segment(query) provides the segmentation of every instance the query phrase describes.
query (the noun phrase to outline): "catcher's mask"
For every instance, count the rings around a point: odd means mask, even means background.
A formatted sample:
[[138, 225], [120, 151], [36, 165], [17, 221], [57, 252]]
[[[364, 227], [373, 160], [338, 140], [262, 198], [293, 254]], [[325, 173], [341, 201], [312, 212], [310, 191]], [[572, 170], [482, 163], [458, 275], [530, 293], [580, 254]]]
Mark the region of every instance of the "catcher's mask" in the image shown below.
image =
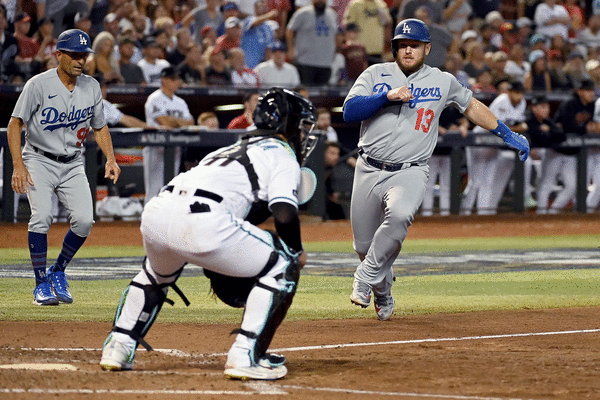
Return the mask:
[[271, 89], [261, 97], [260, 97], [253, 115], [254, 122], [257, 128], [262, 129], [274, 130], [285, 137], [295, 152], [299, 163], [302, 164], [303, 160], [306, 160], [315, 147], [318, 141], [320, 136], [312, 132], [316, 124], [316, 113], [315, 108], [311, 102], [296, 92], [286, 89], [276, 87]]

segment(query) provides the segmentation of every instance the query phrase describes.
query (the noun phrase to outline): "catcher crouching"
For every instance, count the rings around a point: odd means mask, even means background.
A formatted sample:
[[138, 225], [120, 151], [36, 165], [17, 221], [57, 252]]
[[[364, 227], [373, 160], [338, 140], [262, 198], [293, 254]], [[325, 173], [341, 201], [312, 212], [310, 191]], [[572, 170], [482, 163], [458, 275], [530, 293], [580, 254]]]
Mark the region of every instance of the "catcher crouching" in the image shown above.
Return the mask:
[[[276, 331], [285, 316], [295, 295], [301, 268], [307, 263], [301, 242], [298, 204], [308, 200], [301, 194], [308, 191], [301, 186], [301, 166], [318, 140], [318, 136], [312, 133], [316, 120], [315, 110], [311, 102], [295, 92], [274, 87], [260, 98], [254, 114], [255, 129], [247, 133], [234, 145], [220, 149], [206, 156], [197, 167], [177, 176], [145, 206], [142, 216], [141, 229], [146, 256], [142, 268], [125, 290], [117, 309], [113, 328], [104, 344], [100, 367], [105, 370], [126, 370], [132, 368], [136, 349], [139, 344], [151, 349], [144, 339], [167, 298], [169, 287], [190, 304], [175, 284], [187, 262], [202, 266], [215, 294], [229, 306], [245, 308], [240, 328], [235, 330], [236, 338], [228, 353], [224, 374], [227, 378], [242, 379], [274, 380], [286, 376], [285, 357], [266, 352]], [[266, 231], [256, 227], [272, 214], [277, 232]]]

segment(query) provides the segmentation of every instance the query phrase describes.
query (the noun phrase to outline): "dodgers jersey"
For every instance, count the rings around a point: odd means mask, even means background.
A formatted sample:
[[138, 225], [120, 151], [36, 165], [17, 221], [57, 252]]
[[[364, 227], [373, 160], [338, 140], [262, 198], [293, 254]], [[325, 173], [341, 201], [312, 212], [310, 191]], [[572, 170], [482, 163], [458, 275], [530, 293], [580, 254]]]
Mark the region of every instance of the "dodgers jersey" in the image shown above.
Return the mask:
[[87, 75], [83, 74], [76, 78], [75, 88], [71, 91], [61, 82], [56, 69], [52, 69], [33, 77], [26, 83], [12, 113], [12, 117], [20, 118], [26, 126], [25, 138], [32, 145], [44, 151], [57, 155], [69, 156], [80, 150], [89, 132], [89, 128], [100, 129], [106, 125], [104, 115], [102, 96], [99, 83], [93, 78]]
[[361, 122], [359, 146], [372, 158], [392, 163], [413, 162], [425, 163], [431, 156], [437, 142], [440, 114], [449, 105], [455, 105], [463, 114], [472, 100], [472, 91], [462, 86], [452, 74], [425, 65], [416, 72], [407, 77], [395, 62], [373, 64], [359, 76], [347, 95], [344, 104], [350, 99], [356, 96], [367, 96], [388, 91], [394, 88], [406, 86], [410, 89], [414, 98], [408, 102], [389, 102], [371, 118]]
[[[175, 177], [169, 184], [191, 188], [199, 188], [213, 192], [223, 197], [223, 206], [237, 217], [242, 218], [246, 217], [255, 199], [247, 172], [241, 163], [224, 158], [212, 159], [221, 152], [236, 146], [235, 144], [208, 154], [196, 167]], [[280, 140], [272, 138], [266, 139], [251, 140], [247, 150], [248, 156], [254, 167], [259, 182], [258, 200], [268, 201], [269, 209], [273, 203], [285, 202], [298, 207], [297, 189], [300, 183], [300, 168], [293, 151], [288, 144]]]
[[176, 95], [170, 98], [159, 89], [149, 95], [145, 105], [145, 113], [146, 123], [151, 127], [156, 127], [160, 126], [156, 119], [157, 117], [164, 116], [170, 116], [187, 120], [193, 120], [193, 117], [190, 112], [188, 106], [184, 100]]
[[[496, 115], [497, 119], [510, 126], [526, 121], [526, 108], [527, 104], [524, 98], [516, 105], [512, 104], [507, 93], [502, 93], [491, 102], [489, 107], [492, 112]], [[476, 126], [473, 130], [474, 133], [488, 132], [486, 129]]]

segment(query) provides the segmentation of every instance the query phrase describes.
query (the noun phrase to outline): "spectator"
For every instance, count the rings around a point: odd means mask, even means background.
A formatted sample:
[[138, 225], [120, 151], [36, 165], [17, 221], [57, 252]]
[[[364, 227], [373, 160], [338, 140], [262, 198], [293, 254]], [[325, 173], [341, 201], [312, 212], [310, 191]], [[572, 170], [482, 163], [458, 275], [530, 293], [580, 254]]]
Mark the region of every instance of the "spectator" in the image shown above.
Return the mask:
[[210, 26], [205, 26], [201, 31], [202, 42], [201, 43], [203, 49], [207, 49], [209, 47], [213, 47], [216, 43], [216, 41], [218, 37], [216, 31]]
[[463, 61], [459, 53], [450, 53], [447, 58], [443, 69], [448, 72], [455, 76], [458, 81], [465, 87], [470, 88], [471, 84], [469, 81], [469, 77], [466, 72], [462, 70]]
[[529, 49], [530, 53], [536, 50], [540, 50], [544, 52], [548, 51], [548, 47], [544, 36], [538, 33], [534, 33], [531, 37], [529, 41], [530, 44]]
[[[596, 97], [600, 96], [600, 61], [596, 59], [591, 59], [585, 63], [585, 67], [588, 74], [591, 80], [594, 84], [594, 90]], [[600, 113], [598, 113], [599, 118], [600, 117]], [[599, 120], [595, 122], [600, 122]]]
[[505, 80], [509, 80], [509, 75], [505, 72], [505, 68], [507, 63], [508, 58], [507, 54], [503, 51], [499, 50], [500, 51], [495, 52], [492, 57], [492, 61], [490, 67], [490, 71], [492, 75], [492, 82], [495, 86], [498, 82]]
[[346, 218], [344, 209], [340, 202], [340, 192], [336, 190], [336, 185], [334, 173], [334, 169], [339, 161], [341, 150], [339, 144], [335, 142], [328, 141], [325, 145], [324, 159], [325, 163], [325, 171], [324, 171], [326, 199], [324, 220], [341, 220]]
[[485, 25], [490, 26], [490, 37], [489, 42], [498, 49], [500, 49], [502, 42], [501, 28], [506, 22], [502, 15], [499, 11], [495, 10], [488, 13], [485, 18]]
[[243, 114], [238, 116], [231, 120], [226, 129], [246, 129], [254, 124], [253, 119], [253, 114], [257, 104], [260, 96], [258, 92], [252, 91], [253, 92], [248, 92], [244, 95], [243, 102], [244, 109]]
[[346, 79], [352, 84], [364, 70], [369, 66], [368, 61], [368, 55], [365, 47], [358, 39], [360, 32], [360, 27], [354, 23], [348, 23], [345, 28], [344, 33], [344, 42], [342, 46], [341, 52], [344, 56], [345, 61]]
[[[591, 213], [595, 211], [600, 203], [600, 148], [598, 147], [588, 148], [587, 167], [588, 165], [588, 179], [592, 184], [592, 188], [589, 192], [586, 199], [586, 204], [587, 212]], [[594, 102], [594, 114], [593, 119], [597, 129], [600, 125], [600, 98]], [[600, 67], [600, 62], [597, 60], [591, 60], [587, 63], [593, 63], [591, 70], [596, 72], [593, 74], [598, 78]], [[596, 91], [599, 86], [596, 85]]]
[[[547, 149], [542, 169], [542, 177], [538, 194], [538, 213], [543, 214], [549, 213], [554, 214], [564, 209], [574, 199], [576, 191], [576, 153], [579, 149], [571, 148], [559, 148], [555, 150]], [[554, 122], [567, 134], [573, 134], [578, 136], [599, 133], [598, 124], [593, 121], [594, 111], [594, 84], [589, 80], [582, 80], [578, 85], [572, 98], [562, 101], [555, 115]], [[555, 182], [557, 174], [562, 177], [563, 188], [556, 196], [550, 207], [549, 204], [551, 182]]]
[[83, 0], [68, 0], [64, 1], [52, 0], [47, 1], [36, 2], [38, 19], [44, 17], [51, 18], [54, 22], [54, 29], [53, 34], [56, 38], [64, 31], [74, 27], [73, 21], [76, 14], [80, 12], [89, 14], [89, 1]]
[[20, 13], [15, 16], [14, 25], [15, 30], [14, 32], [14, 36], [18, 43], [19, 52], [15, 60], [19, 63], [31, 63], [36, 55], [38, 54], [40, 48], [40, 44], [35, 40], [27, 35], [31, 27], [31, 17], [25, 13]]
[[[451, 148], [447, 147], [446, 148], [436, 147], [429, 161], [429, 178], [427, 184], [424, 198], [421, 209], [422, 215], [427, 216], [433, 215], [434, 203], [434, 190], [437, 183], [439, 190], [439, 208], [440, 214], [444, 216], [450, 214], [450, 156]], [[439, 134], [444, 135], [450, 131], [457, 131], [464, 137], [468, 136], [469, 124], [468, 119], [461, 114], [455, 107], [447, 107], [441, 114], [440, 119]]]
[[161, 29], [157, 29], [152, 32], [152, 35], [151, 35], [158, 44], [161, 50], [159, 57], [161, 59], [166, 59], [167, 54], [167, 50], [171, 42], [169, 36], [165, 30]]
[[231, 73], [228, 68], [225, 52], [215, 47], [211, 47], [206, 50], [205, 53], [208, 57], [209, 64], [205, 69], [205, 74], [206, 84], [211, 85], [231, 85]]
[[114, 37], [118, 37], [121, 32], [120, 33], [120, 28], [119, 23], [121, 18], [116, 14], [116, 13], [112, 12], [108, 14], [107, 14], [105, 18], [104, 19], [104, 31], [108, 32], [109, 33]]
[[328, 85], [333, 86], [346, 84], [345, 58], [342, 52], [343, 45], [345, 40], [344, 33], [342, 29], [338, 27], [335, 37], [335, 52], [334, 57], [331, 64], [331, 73]]
[[260, 80], [257, 74], [252, 70], [248, 68], [245, 62], [245, 54], [241, 48], [232, 48], [229, 52], [232, 82], [235, 87], [251, 87], [256, 88], [260, 86]]
[[499, 31], [502, 39], [500, 47], [500, 50], [508, 54], [509, 54], [512, 48], [517, 41], [516, 30], [513, 24], [509, 22], [505, 22], [500, 26]]
[[241, 20], [241, 16], [238, 5], [234, 2], [228, 1], [221, 6], [221, 11], [223, 15], [224, 21], [216, 30], [217, 37], [225, 34], [225, 21], [231, 17], [235, 17]]
[[276, 15], [271, 19], [278, 24], [278, 28], [274, 32], [275, 39], [283, 41], [285, 38], [285, 29], [287, 25], [288, 21], [288, 15], [292, 8], [291, 0], [267, 0], [266, 4], [269, 11], [276, 10]]
[[[371, 65], [382, 62], [387, 43], [391, 41], [391, 37], [394, 27], [391, 26], [392, 18], [386, 4], [383, 0], [351, 0], [346, 10], [344, 17], [344, 25], [351, 23], [355, 23], [360, 29], [358, 40], [365, 45], [369, 58], [369, 64]], [[436, 23], [440, 19], [432, 18]]]
[[565, 0], [563, 5], [567, 11], [569, 15], [570, 19], [569, 34], [569, 38], [572, 39], [576, 38], [580, 31], [584, 28], [586, 24], [585, 19], [585, 14], [582, 8], [579, 6], [580, 0]]
[[498, 32], [495, 27], [491, 24], [486, 22], [480, 26], [480, 33], [479, 37], [483, 46], [483, 50], [485, 53], [490, 52], [495, 52], [499, 50], [501, 45], [501, 38]]
[[475, 41], [466, 46], [466, 63], [463, 69], [467, 74], [474, 82], [479, 76], [482, 73], [488, 69], [487, 65], [485, 61], [485, 55], [483, 51], [483, 47], [481, 43]]
[[472, 84], [472, 90], [477, 93], [489, 93], [493, 94], [497, 93], [497, 88], [494, 83], [494, 79], [492, 74], [489, 68], [485, 68], [483, 71], [482, 70]]
[[119, 40], [118, 48], [120, 56], [119, 61], [119, 69], [124, 83], [129, 84], [146, 85], [146, 83], [142, 69], [136, 64], [131, 61], [133, 55], [136, 48], [136, 42], [129, 37], [125, 36]]
[[286, 48], [284, 44], [280, 42], [275, 42], [270, 46], [271, 56], [270, 60], [261, 63], [255, 67], [254, 72], [258, 75], [261, 87], [267, 87], [280, 86], [289, 88], [293, 88], [301, 83], [299, 72], [295, 66], [286, 62]]
[[580, 52], [575, 50], [570, 53], [563, 69], [563, 72], [571, 83], [571, 87], [577, 87], [580, 81], [589, 79], [589, 76], [585, 68], [584, 55]]
[[[90, 18], [90, 14], [87, 12], [78, 12], [74, 17], [74, 28], [79, 29], [85, 32], [89, 35], [91, 34], [92, 22]], [[94, 39], [97, 34], [92, 36], [91, 35], [92, 40]]]
[[[295, 12], [289, 22], [286, 32], [286, 37], [288, 45], [288, 58], [297, 67], [302, 85], [317, 86], [327, 85], [331, 76], [331, 66], [335, 53], [337, 26], [335, 12], [326, 6], [326, 0], [312, 0], [312, 5], [303, 7]], [[373, 36], [377, 35], [376, 31], [372, 31]]]
[[466, 57], [467, 53], [467, 49], [471, 47], [473, 42], [478, 42], [479, 34], [474, 30], [470, 30], [470, 29], [463, 32], [460, 37], [461, 42], [460, 47], [461, 52], [463, 57]]
[[145, 38], [143, 46], [143, 59], [139, 61], [137, 65], [141, 68], [144, 75], [144, 79], [149, 86], [160, 86], [161, 82], [161, 71], [170, 66], [169, 62], [161, 58], [164, 53], [162, 48], [153, 36]]
[[443, 10], [441, 2], [434, 0], [409, 0], [407, 1], [403, 1], [400, 8], [398, 13], [397, 20], [403, 20], [409, 18], [415, 18], [417, 8], [424, 6], [428, 7], [431, 11], [431, 19], [436, 23], [442, 23], [442, 18]]
[[453, 35], [458, 36], [463, 32], [469, 21], [469, 19], [472, 13], [472, 9], [471, 2], [467, 0], [450, 0], [445, 2], [446, 7], [442, 12], [442, 22], [445, 26]]
[[193, 43], [191, 33], [188, 27], [180, 27], [176, 33], [176, 44], [174, 48], [170, 51], [167, 54], [166, 60], [172, 65], [178, 65], [184, 61], [187, 53]]
[[[146, 123], [151, 127], [159, 127], [178, 128], [193, 125], [194, 120], [185, 101], [175, 94], [182, 84], [181, 80], [174, 67], [169, 66], [160, 71], [161, 86], [149, 96], [145, 104], [145, 115]], [[156, 146], [146, 146], [143, 150], [145, 197], [146, 204], [153, 197], [157, 195], [164, 184], [164, 147]], [[181, 149], [176, 148], [175, 154], [174, 171], [178, 174], [181, 158]]]
[[547, 57], [548, 58], [547, 65], [548, 74], [550, 75], [550, 87], [554, 90], [564, 91], [572, 88], [571, 84], [568, 78], [564, 73], [564, 64], [561, 53], [557, 50], [549, 50]]
[[434, 23], [431, 18], [431, 14], [428, 8], [424, 6], [419, 6], [415, 12], [415, 17], [425, 23], [429, 29], [431, 37], [431, 50], [424, 60], [426, 64], [432, 67], [443, 68], [450, 46], [453, 42], [453, 34], [442, 25]]
[[141, 41], [142, 39], [150, 34], [152, 27], [152, 23], [150, 19], [147, 15], [140, 12], [134, 12], [131, 17], [133, 30], [135, 35], [135, 39]]
[[215, 46], [219, 50], [227, 52], [232, 49], [240, 46], [241, 42], [242, 26], [242, 21], [235, 17], [229, 17], [225, 22], [225, 33], [217, 38]]
[[571, 52], [570, 46], [569, 46], [568, 42], [559, 35], [554, 35], [550, 40], [550, 44], [547, 52], [549, 51], [556, 50], [561, 53], [561, 58], [566, 61], [568, 57]]
[[254, 4], [255, 15], [250, 15], [243, 20], [241, 41], [240, 48], [244, 51], [247, 67], [253, 69], [261, 62], [265, 59], [265, 52], [267, 48], [274, 40], [274, 35], [272, 30], [267, 21], [277, 16], [277, 12], [274, 10], [269, 11], [266, 4], [265, 0], [257, 0]]
[[119, 62], [115, 56], [114, 48], [115, 40], [111, 34], [107, 32], [102, 32], [97, 35], [92, 44], [92, 49], [96, 52], [89, 55], [86, 63], [87, 73], [90, 75], [94, 75], [100, 72], [106, 81], [112, 81], [123, 82], [124, 80], [120, 72]]
[[176, 36], [175, 25], [174, 20], [170, 17], [159, 17], [154, 22], [155, 33], [153, 34], [165, 50], [165, 57], [169, 53], [175, 48], [176, 44]]
[[526, 17], [522, 17], [516, 20], [516, 27], [517, 31], [515, 35], [516, 39], [516, 43], [520, 43], [524, 48], [528, 48], [530, 45], [530, 39], [532, 32], [532, 21]]
[[527, 92], [536, 91], [541, 91], [550, 92], [552, 89], [551, 82], [551, 78], [546, 66], [546, 56], [542, 50], [533, 50], [529, 56], [529, 62], [531, 66], [531, 70], [524, 75], [524, 87]]
[[206, 83], [206, 66], [207, 68], [206, 59], [202, 53], [202, 47], [194, 41], [186, 54], [184, 61], [177, 65], [177, 69], [184, 84], [185, 85], [190, 85], [194, 86], [203, 85]]
[[550, 38], [555, 35], [559, 35], [567, 41], [568, 37], [569, 28], [571, 24], [571, 20], [568, 12], [565, 7], [559, 4], [559, 0], [542, 0], [544, 1], [539, 3], [535, 10], [534, 20], [536, 27], [536, 32], [548, 38]]
[[587, 25], [581, 30], [580, 30], [576, 38], [576, 42], [589, 48], [596, 48], [600, 47], [600, 15], [591, 15]]
[[525, 57], [525, 50], [520, 43], [515, 43], [510, 50], [509, 57], [506, 63], [504, 68], [504, 72], [510, 76], [512, 80], [517, 80], [524, 83], [525, 74], [531, 70], [531, 66]]
[[195, 39], [199, 44], [203, 44], [202, 30], [206, 27], [210, 27], [216, 32], [220, 25], [224, 22], [224, 18], [219, 8], [219, 0], [206, 0], [206, 5], [199, 6], [195, 8], [182, 19], [181, 25], [188, 27], [194, 22]]
[[42, 62], [49, 57], [56, 57], [56, 50], [57, 38], [53, 36], [53, 21], [48, 18], [43, 18], [38, 21], [38, 29], [34, 36], [35, 40], [40, 44], [40, 48], [38, 54], [36, 55], [36, 59]]
[[322, 131], [326, 134], [326, 140], [329, 142], [339, 142], [337, 133], [331, 125], [331, 114], [329, 110], [325, 107], [321, 107], [316, 110], [317, 114], [317, 120], [315, 128]]

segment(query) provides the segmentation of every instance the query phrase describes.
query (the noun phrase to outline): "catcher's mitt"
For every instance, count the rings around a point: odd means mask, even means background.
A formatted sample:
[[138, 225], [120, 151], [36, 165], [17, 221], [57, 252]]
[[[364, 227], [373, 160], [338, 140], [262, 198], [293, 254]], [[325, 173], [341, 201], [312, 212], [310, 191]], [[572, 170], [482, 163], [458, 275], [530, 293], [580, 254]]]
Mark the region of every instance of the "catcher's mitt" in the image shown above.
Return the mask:
[[258, 280], [255, 277], [247, 278], [232, 277], [224, 275], [205, 269], [204, 272], [205, 276], [211, 281], [211, 290], [220, 300], [231, 307], [240, 308], [244, 307], [247, 299], [252, 288]]

